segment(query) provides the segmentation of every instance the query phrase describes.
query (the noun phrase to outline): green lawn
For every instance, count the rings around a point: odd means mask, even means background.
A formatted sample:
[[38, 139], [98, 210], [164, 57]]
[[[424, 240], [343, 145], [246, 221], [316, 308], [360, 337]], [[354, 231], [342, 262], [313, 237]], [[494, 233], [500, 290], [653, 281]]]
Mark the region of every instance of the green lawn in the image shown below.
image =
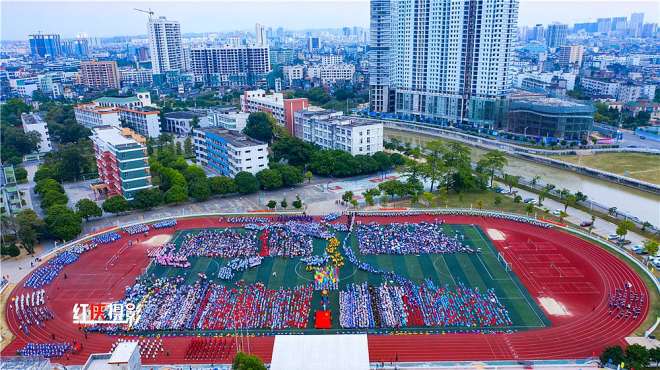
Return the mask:
[[636, 153], [599, 153], [590, 155], [554, 156], [552, 158], [559, 160], [592, 168], [660, 185], [660, 156], [652, 154]]
[[[446, 255], [435, 254], [421, 255], [360, 255], [355, 235], [348, 236], [352, 247], [359, 259], [383, 270], [394, 271], [420, 285], [426, 278], [430, 279], [438, 286], [446, 285], [451, 288], [456, 285], [459, 281], [470, 287], [477, 287], [481, 290], [492, 288], [508, 308], [513, 324], [512, 329], [522, 330], [547, 326], [549, 322], [513, 273], [505, 270], [504, 266], [497, 258], [497, 251], [478, 226], [468, 225], [444, 225], [446, 232], [452, 236], [457, 230], [464, 234], [467, 243], [482, 250], [480, 254], [468, 255], [464, 254]], [[311, 284], [314, 273], [306, 271], [304, 263], [298, 258], [265, 258], [260, 266], [237, 273], [230, 282], [217, 279], [217, 270], [227, 263], [228, 259], [201, 257], [190, 258], [192, 269], [184, 269], [152, 265], [147, 273], [159, 276], [175, 276], [186, 273], [186, 283], [190, 284], [197, 280], [199, 272], [206, 273], [207, 277], [221, 284], [230, 285], [242, 280], [248, 283], [262, 282], [269, 288], [291, 287], [304, 284]], [[339, 271], [339, 288], [344, 289], [348, 284], [365, 282], [376, 285], [384, 282], [384, 276], [360, 270], [346, 259], [345, 264]], [[349, 332], [339, 327], [338, 291], [331, 291], [330, 296], [330, 309], [333, 314], [333, 331]], [[320, 307], [320, 294], [316, 292], [313, 297], [308, 329], [303, 331], [311, 333], [318, 333], [313, 327], [313, 312]], [[327, 243], [324, 239], [314, 239], [314, 254], [321, 254]], [[185, 233], [196, 233], [200, 230], [186, 230], [175, 234], [174, 242], [179, 246]], [[421, 331], [438, 332], [444, 328], [406, 328], [405, 330], [417, 332]], [[340, 231], [337, 236], [340, 241], [348, 235]], [[381, 332], [386, 329], [377, 329]]]

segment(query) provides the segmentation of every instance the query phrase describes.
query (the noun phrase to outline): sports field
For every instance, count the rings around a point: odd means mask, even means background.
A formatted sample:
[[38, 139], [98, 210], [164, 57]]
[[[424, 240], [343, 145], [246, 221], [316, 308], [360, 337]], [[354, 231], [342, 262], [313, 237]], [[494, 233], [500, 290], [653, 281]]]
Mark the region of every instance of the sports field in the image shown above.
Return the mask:
[[[420, 285], [425, 279], [430, 279], [438, 286], [447, 286], [452, 289], [460, 282], [469, 287], [478, 287], [482, 292], [490, 288], [494, 289], [498, 297], [505, 305], [513, 322], [512, 326], [493, 328], [468, 328], [475, 329], [523, 330], [543, 327], [549, 325], [548, 320], [515, 275], [498, 258], [497, 252], [489, 239], [478, 226], [472, 225], [444, 224], [443, 228], [445, 233], [453, 236], [457, 231], [464, 235], [466, 243], [482, 251], [477, 254], [470, 254], [374, 255], [360, 255], [357, 240], [354, 235], [343, 232], [336, 232], [337, 238], [342, 241], [347, 238], [355, 253], [360, 260], [385, 271], [394, 271]], [[232, 280], [222, 280], [217, 277], [218, 270], [227, 264], [229, 259], [202, 257], [188, 257], [192, 265], [190, 269], [183, 269], [153, 264], [146, 273], [150, 276], [163, 277], [179, 276], [184, 272], [187, 284], [195, 284], [201, 272], [210, 280], [233, 288], [236, 282], [255, 283], [262, 283], [271, 289], [311, 284], [313, 280], [313, 274], [299, 258], [266, 257], [260, 266], [236, 273]], [[359, 269], [347, 260], [344, 266], [339, 269], [339, 290], [345, 289], [348, 284], [366, 282], [373, 286], [386, 282], [384, 276]], [[308, 327], [304, 332], [319, 333], [349, 332], [352, 330], [340, 328], [339, 320], [333, 320], [333, 330], [317, 330], [313, 328], [314, 318], [314, 309], [320, 307], [320, 292], [314, 292]], [[452, 328], [408, 327], [396, 331], [429, 332], [451, 331]], [[330, 291], [329, 300], [329, 309], [335, 313], [339, 313], [338, 291]], [[186, 234], [199, 232], [203, 229], [194, 229], [177, 232], [172, 241], [179, 247]], [[314, 255], [322, 254], [328, 242], [324, 239], [314, 238]], [[388, 330], [379, 328], [375, 331], [382, 332]], [[453, 330], [466, 330], [464, 326]], [[239, 232], [245, 229], [233, 228]], [[262, 330], [250, 330], [254, 332], [262, 332]], [[294, 332], [302, 332], [298, 328]]]
[[596, 169], [656, 184], [660, 184], [660, 156], [652, 154], [634, 153], [598, 153], [600, 154], [572, 156], [558, 156], [552, 157], [555, 159]]

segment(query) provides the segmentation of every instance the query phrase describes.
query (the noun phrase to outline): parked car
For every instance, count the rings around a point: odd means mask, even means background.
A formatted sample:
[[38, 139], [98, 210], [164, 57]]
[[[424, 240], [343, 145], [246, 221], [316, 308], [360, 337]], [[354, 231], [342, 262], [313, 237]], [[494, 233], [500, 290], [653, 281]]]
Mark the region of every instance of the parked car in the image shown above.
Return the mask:
[[553, 215], [558, 217], [560, 216], [562, 211], [560, 209], [556, 209], [553, 211], [552, 212]]
[[638, 244], [632, 247], [631, 246], [631, 251], [639, 255], [643, 255], [648, 254], [644, 246]]
[[617, 242], [618, 244], [623, 245], [628, 245], [632, 243], [630, 240], [624, 239], [619, 239]]
[[610, 241], [615, 241], [619, 239], [619, 235], [615, 234], [609, 234], [607, 238]]
[[535, 199], [533, 198], [526, 198], [525, 200], [524, 198], [524, 203], [531, 203], [535, 201]]
[[593, 221], [589, 220], [590, 221], [582, 221], [580, 224], [581, 227], [589, 227], [593, 225]]

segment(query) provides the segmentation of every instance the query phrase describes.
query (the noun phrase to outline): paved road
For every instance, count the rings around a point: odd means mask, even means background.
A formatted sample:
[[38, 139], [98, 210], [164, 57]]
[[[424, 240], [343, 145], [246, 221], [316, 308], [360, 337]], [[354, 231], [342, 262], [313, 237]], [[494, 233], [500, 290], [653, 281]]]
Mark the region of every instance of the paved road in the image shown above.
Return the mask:
[[660, 149], [660, 142], [655, 141], [647, 139], [642, 139], [638, 136], [632, 131], [626, 130], [621, 130], [623, 134], [623, 139], [618, 143], [624, 147], [629, 147], [634, 146], [639, 148]]

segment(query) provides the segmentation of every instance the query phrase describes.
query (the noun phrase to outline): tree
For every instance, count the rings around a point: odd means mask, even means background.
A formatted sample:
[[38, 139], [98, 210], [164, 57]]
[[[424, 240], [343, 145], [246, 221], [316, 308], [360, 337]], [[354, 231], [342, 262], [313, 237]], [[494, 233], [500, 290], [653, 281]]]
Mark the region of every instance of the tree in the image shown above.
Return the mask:
[[274, 162], [285, 162], [291, 165], [298, 166], [304, 166], [310, 164], [312, 155], [318, 150], [311, 144], [295, 137], [288, 136], [277, 139], [270, 148], [272, 152]]
[[22, 167], [15, 167], [15, 176], [18, 183], [23, 183], [27, 181], [27, 178], [28, 174], [26, 169]]
[[640, 369], [645, 368], [649, 365], [650, 354], [647, 348], [641, 345], [637, 344], [632, 344], [627, 347], [625, 351], [625, 360], [630, 368]]
[[44, 179], [36, 183], [35, 188], [34, 187], [35, 192], [43, 196], [46, 192], [51, 191], [59, 192], [60, 193], [64, 193], [64, 189], [61, 184], [52, 178], [47, 178], [49, 179]]
[[33, 254], [34, 252], [34, 247], [42, 237], [46, 231], [45, 225], [44, 221], [40, 219], [34, 210], [30, 209], [23, 209], [15, 215], [16, 232], [16, 236], [28, 253]]
[[286, 209], [288, 207], [288, 203], [286, 198], [283, 198], [281, 202], [280, 201], [280, 205], [281, 207]]
[[277, 123], [270, 113], [260, 112], [250, 113], [246, 125], [247, 126], [243, 129], [243, 133], [252, 138], [258, 140], [268, 143], [272, 141], [274, 135], [273, 133], [274, 127]]
[[283, 181], [281, 173], [277, 170], [271, 169], [265, 169], [258, 172], [256, 176], [260, 185], [262, 189], [267, 190], [272, 190], [280, 188], [283, 186]]
[[633, 221], [627, 220], [623, 220], [618, 224], [616, 229], [616, 233], [619, 237], [621, 241], [621, 242], [625, 241], [625, 236], [627, 235], [628, 231], [634, 228], [634, 223], [631, 222]]
[[577, 198], [576, 196], [572, 194], [569, 194], [564, 197], [562, 202], [564, 205], [564, 211], [567, 211], [568, 207], [571, 206], [575, 206], [577, 202]]
[[658, 247], [658, 242], [654, 240], [646, 240], [644, 243], [644, 248], [647, 253], [651, 256], [656, 256], [659, 246]]
[[144, 210], [148, 210], [158, 206], [163, 202], [163, 195], [159, 189], [154, 188], [152, 189], [142, 189], [135, 193], [134, 198], [130, 203], [131, 207], [135, 209]]
[[502, 200], [501, 196], [497, 195], [495, 195], [494, 200], [494, 205], [499, 205], [501, 204]]
[[542, 177], [537, 175], [533, 177], [531, 181], [531, 184], [533, 187], [537, 185], [538, 182], [541, 178]]
[[273, 200], [271, 200], [267, 203], [267, 207], [271, 209], [272, 209], [276, 208], [277, 204], [277, 201]]
[[603, 365], [610, 363], [616, 366], [625, 360], [624, 353], [623, 349], [619, 346], [613, 346], [611, 347], [607, 347], [600, 356], [600, 360]]
[[301, 209], [303, 205], [303, 204], [299, 196], [297, 194], [296, 199], [296, 200], [292, 202], [293, 207], [297, 209]]
[[380, 171], [384, 171], [389, 169], [392, 165], [391, 160], [389, 155], [381, 151], [374, 153], [372, 157], [378, 164], [378, 170]]
[[304, 177], [308, 182], [309, 183], [310, 183], [313, 177], [313, 175], [311, 171], [306, 171], [304, 175]]
[[257, 178], [249, 172], [242, 171], [237, 173], [234, 179], [235, 183], [240, 194], [249, 194], [257, 192], [259, 189], [259, 182]]
[[535, 208], [533, 204], [531, 203], [527, 203], [525, 207], [525, 212], [526, 210], [527, 215], [534, 213]]
[[[656, 348], [658, 347], [654, 348], [651, 348], [649, 351], [649, 361], [655, 364], [655, 367], [658, 367], [658, 363], [660, 362], [660, 348]], [[657, 96], [657, 92], [656, 90], [656, 94]]]
[[13, 242], [12, 244], [4, 245], [0, 248], [0, 255], [5, 256], [15, 257], [20, 255], [20, 250]]
[[516, 203], [521, 203], [522, 201], [522, 196], [518, 195], [517, 195], [513, 198], [513, 202]]
[[560, 211], [559, 214], [559, 221], [561, 222], [565, 221], [563, 220], [569, 215], [564, 211]]
[[405, 157], [399, 153], [392, 153], [390, 156], [390, 161], [393, 166], [400, 166], [404, 164], [405, 164]]
[[443, 160], [443, 157], [447, 149], [442, 141], [432, 141], [426, 144], [425, 148], [428, 154], [426, 157], [426, 165], [422, 167], [422, 173], [424, 177], [431, 180], [430, 191], [433, 192], [435, 183], [443, 176], [446, 171], [446, 164]]
[[513, 187], [519, 186], [518, 185], [520, 177], [518, 176], [511, 175], [507, 174], [505, 174], [503, 179], [505, 184], [509, 187], [509, 192], [511, 192]]
[[55, 237], [62, 240], [70, 240], [74, 238], [82, 232], [82, 218], [75, 212], [64, 205], [56, 204], [49, 208], [46, 213], [45, 222], [49, 233]]
[[215, 194], [223, 195], [227, 194], [236, 193], [237, 191], [236, 185], [233, 179], [225, 176], [217, 176], [209, 179], [210, 187], [212, 193]]
[[354, 195], [352, 191], [345, 191], [342, 196], [342, 200], [345, 202], [350, 202], [350, 200], [352, 200]]
[[102, 211], [100, 207], [93, 201], [89, 199], [80, 199], [75, 205], [76, 210], [80, 216], [86, 220], [89, 220], [90, 217], [99, 217], [102, 215]]
[[46, 210], [52, 206], [58, 204], [66, 205], [68, 202], [68, 198], [66, 194], [53, 190], [49, 190], [41, 196], [41, 205], [42, 209]]
[[267, 370], [263, 363], [261, 359], [254, 355], [250, 355], [242, 352], [238, 352], [234, 358], [232, 365], [232, 370]]
[[130, 206], [127, 200], [123, 197], [119, 195], [116, 195], [105, 200], [102, 205], [102, 209], [106, 212], [115, 214], [119, 213], [126, 212], [130, 210]]
[[45, 165], [41, 164], [35, 173], [33, 177], [33, 181], [36, 183], [42, 182], [40, 181], [44, 180], [49, 179], [54, 179], [56, 176], [55, 172], [52, 167]]
[[276, 165], [271, 167], [280, 172], [284, 186], [290, 187], [303, 182], [303, 175], [301, 170], [296, 167], [289, 165]]
[[165, 192], [165, 203], [170, 204], [182, 203], [188, 200], [188, 193], [184, 187], [180, 185], [173, 185], [169, 190]]
[[211, 191], [208, 179], [206, 177], [200, 178], [190, 183], [189, 188], [189, 194], [194, 200], [199, 201], [204, 201], [208, 199], [211, 195]]
[[431, 207], [433, 200], [434, 196], [432, 192], [425, 192], [421, 195], [424, 200], [427, 206], [427, 207]]
[[191, 138], [189, 135], [184, 141], [184, 152], [186, 157], [194, 157], [193, 147]]
[[490, 179], [489, 183], [492, 188], [493, 184], [493, 180], [496, 171], [501, 171], [508, 162], [503, 152], [498, 150], [494, 150], [486, 153], [482, 158], [478, 161], [477, 166], [483, 168], [489, 175]]

